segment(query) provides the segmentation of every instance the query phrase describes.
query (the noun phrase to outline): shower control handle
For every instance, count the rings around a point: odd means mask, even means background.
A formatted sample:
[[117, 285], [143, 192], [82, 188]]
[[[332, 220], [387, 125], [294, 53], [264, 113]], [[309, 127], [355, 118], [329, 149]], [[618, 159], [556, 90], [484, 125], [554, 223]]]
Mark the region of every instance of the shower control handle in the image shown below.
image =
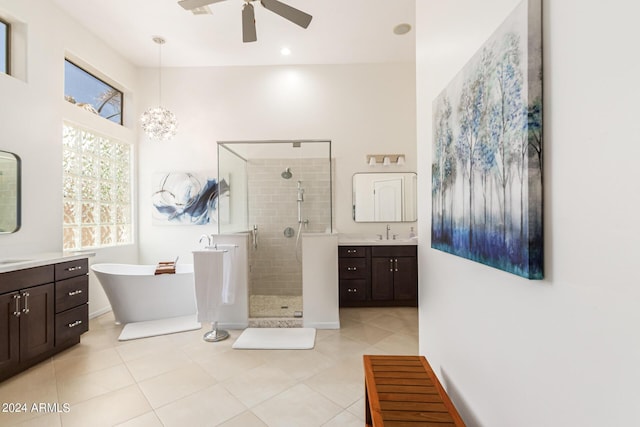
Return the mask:
[[256, 249], [257, 251], [258, 245], [257, 238], [258, 228], [256, 224], [253, 225], [252, 234], [252, 242], [254, 249]]

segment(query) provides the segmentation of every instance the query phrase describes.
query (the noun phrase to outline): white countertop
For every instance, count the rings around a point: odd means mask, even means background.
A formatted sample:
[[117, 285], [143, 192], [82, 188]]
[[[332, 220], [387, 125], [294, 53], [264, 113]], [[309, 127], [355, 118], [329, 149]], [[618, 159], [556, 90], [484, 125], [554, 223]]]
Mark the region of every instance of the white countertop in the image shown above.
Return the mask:
[[47, 253], [43, 253], [15, 256], [16, 257], [0, 258], [0, 273], [36, 267], [62, 262], [70, 261], [78, 259], [91, 257], [95, 256], [95, 252], [49, 252]]
[[417, 237], [411, 238], [381, 239], [377, 236], [372, 236], [344, 235], [340, 234], [338, 242], [339, 246], [384, 246], [407, 245], [417, 245], [418, 241]]

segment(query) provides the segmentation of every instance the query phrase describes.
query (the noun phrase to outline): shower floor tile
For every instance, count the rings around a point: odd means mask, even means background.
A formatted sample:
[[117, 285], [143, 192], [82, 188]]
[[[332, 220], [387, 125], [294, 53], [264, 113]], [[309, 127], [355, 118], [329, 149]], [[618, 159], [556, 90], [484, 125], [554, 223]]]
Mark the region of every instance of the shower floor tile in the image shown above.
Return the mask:
[[296, 311], [302, 312], [303, 307], [302, 296], [261, 295], [251, 295], [250, 297], [249, 314], [251, 318], [293, 318]]

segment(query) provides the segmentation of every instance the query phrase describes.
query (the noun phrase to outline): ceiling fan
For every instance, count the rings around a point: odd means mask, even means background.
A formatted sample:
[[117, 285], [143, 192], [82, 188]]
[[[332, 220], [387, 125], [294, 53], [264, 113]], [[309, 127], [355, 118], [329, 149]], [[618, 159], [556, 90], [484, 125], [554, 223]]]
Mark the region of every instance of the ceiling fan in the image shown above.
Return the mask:
[[[312, 16], [277, 0], [259, 0], [263, 7], [304, 28], [308, 27], [312, 19]], [[245, 4], [242, 11], [242, 24], [243, 42], [253, 42], [257, 40], [254, 10], [252, 3], [258, 0], [245, 0]], [[191, 10], [199, 8], [226, 0], [181, 0], [177, 3], [187, 10]]]

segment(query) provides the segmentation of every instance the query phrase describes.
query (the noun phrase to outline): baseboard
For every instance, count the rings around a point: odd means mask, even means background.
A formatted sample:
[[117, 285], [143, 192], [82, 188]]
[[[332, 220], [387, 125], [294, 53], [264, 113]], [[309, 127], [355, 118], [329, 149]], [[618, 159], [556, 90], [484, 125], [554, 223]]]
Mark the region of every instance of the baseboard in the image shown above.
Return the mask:
[[303, 324], [305, 328], [328, 329], [340, 329], [340, 323], [339, 321], [333, 322], [310, 322], [304, 321], [304, 324]]
[[89, 319], [91, 319], [99, 316], [109, 312], [111, 311], [111, 307], [106, 307], [99, 310], [92, 312], [89, 313]]

